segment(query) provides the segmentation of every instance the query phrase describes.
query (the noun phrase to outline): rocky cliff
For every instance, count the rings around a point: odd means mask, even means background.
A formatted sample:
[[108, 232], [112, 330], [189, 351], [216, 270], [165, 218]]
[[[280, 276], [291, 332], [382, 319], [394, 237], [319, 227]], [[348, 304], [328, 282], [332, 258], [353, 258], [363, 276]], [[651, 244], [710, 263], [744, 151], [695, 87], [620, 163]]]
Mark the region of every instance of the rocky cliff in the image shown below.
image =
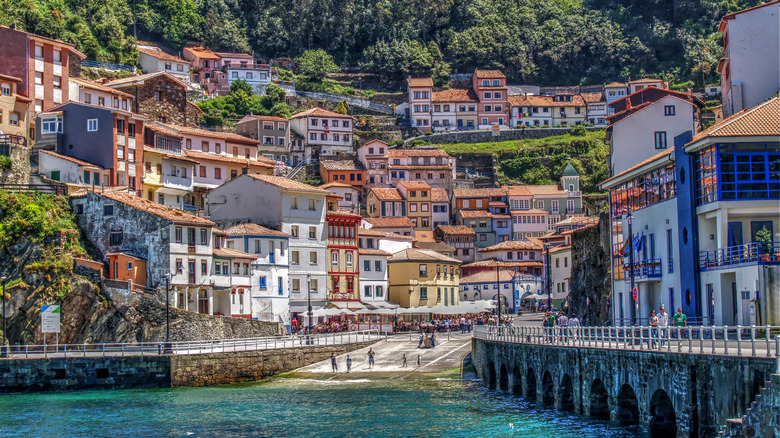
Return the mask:
[[570, 305], [570, 313], [577, 315], [584, 325], [603, 325], [611, 319], [611, 286], [610, 237], [609, 220], [607, 212], [601, 212], [597, 226], [585, 228], [575, 232], [572, 236], [572, 266], [569, 297]]

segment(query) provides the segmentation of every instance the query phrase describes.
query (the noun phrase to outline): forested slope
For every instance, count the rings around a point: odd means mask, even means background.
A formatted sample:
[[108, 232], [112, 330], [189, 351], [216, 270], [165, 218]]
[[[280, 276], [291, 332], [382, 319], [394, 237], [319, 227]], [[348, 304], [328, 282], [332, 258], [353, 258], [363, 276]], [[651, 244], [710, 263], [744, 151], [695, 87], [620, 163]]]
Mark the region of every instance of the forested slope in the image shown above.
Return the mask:
[[0, 23], [75, 42], [90, 58], [133, 63], [135, 55], [122, 36], [132, 34], [135, 23], [139, 38], [158, 40], [177, 50], [190, 40], [201, 41], [213, 49], [251, 51], [270, 57], [300, 55], [305, 49], [324, 48], [343, 66], [362, 66], [364, 70], [399, 78], [411, 73], [445, 77], [451, 70], [467, 72], [476, 67], [503, 69], [512, 81], [547, 85], [599, 83], [647, 74], [662, 74], [672, 83], [693, 79], [701, 83], [703, 69], [706, 81], [715, 80], [714, 66], [721, 55], [721, 40], [716, 28], [722, 15], [758, 4], [760, 0], [323, 0], [87, 0], [0, 0]]

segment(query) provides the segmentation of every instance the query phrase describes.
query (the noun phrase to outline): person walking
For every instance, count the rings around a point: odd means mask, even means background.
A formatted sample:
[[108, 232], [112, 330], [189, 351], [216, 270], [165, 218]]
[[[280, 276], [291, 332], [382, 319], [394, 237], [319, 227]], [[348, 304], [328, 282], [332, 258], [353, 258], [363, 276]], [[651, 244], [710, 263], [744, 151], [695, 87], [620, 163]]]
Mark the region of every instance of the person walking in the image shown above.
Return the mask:
[[421, 356], [419, 353], [417, 356], [417, 365], [418, 367], [421, 366]]
[[375, 353], [371, 347], [367, 353], [369, 364], [369, 369], [373, 368], [375, 364]]
[[471, 333], [472, 329], [472, 320], [471, 318], [467, 318], [465, 323], [466, 325], [467, 333]]
[[338, 370], [337, 366], [337, 362], [336, 358], [335, 353], [332, 353], [331, 356], [331, 360], [332, 370], [333, 372], [337, 372]]
[[349, 373], [351, 371], [352, 361], [351, 357], [348, 354], [346, 360], [347, 373]]
[[407, 357], [405, 353], [402, 356], [402, 367], [407, 367]]
[[558, 319], [558, 325], [560, 328], [562, 336], [561, 335], [561, 340], [565, 343], [568, 339], [568, 332], [569, 320], [566, 314], [565, 313], [561, 313], [559, 318]]
[[661, 342], [661, 347], [663, 347], [665, 343], [665, 338], [667, 337], [667, 333], [666, 329], [669, 324], [669, 317], [665, 310], [664, 305], [660, 305], [660, 312], [658, 318], [660, 330]]

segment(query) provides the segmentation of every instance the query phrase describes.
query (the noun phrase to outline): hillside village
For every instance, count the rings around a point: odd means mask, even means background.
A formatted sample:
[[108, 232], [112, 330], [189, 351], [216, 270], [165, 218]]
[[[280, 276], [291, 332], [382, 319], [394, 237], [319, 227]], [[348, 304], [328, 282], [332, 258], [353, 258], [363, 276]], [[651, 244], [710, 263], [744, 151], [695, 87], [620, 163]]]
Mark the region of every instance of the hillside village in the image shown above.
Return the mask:
[[[137, 293], [170, 292], [171, 306], [193, 312], [298, 325], [311, 309], [324, 316], [327, 309], [376, 312], [418, 309], [444, 313], [447, 307], [475, 310], [496, 299], [506, 312], [545, 308], [570, 309], [573, 290], [575, 265], [583, 262], [574, 250], [578, 231], [605, 225], [611, 284], [609, 320], [616, 324], [634, 324], [662, 305], [683, 309], [691, 323], [725, 325], [780, 324], [780, 237], [780, 121], [778, 35], [760, 30], [774, 26], [766, 12], [780, 10], [778, 1], [724, 16], [720, 24], [726, 55], [717, 66], [722, 82], [699, 91], [675, 91], [662, 79], [644, 78], [595, 86], [547, 87], [509, 84], [501, 70], [481, 69], [454, 77], [449, 87], [435, 87], [432, 77], [408, 77], [401, 104], [364, 107], [309, 97], [283, 76], [296, 67], [293, 59], [256, 59], [253, 54], [216, 52], [199, 45], [187, 45], [180, 54], [169, 53], [153, 43], [137, 42], [140, 70], [91, 80], [84, 77], [92, 62], [71, 44], [0, 25], [5, 54], [0, 60], [0, 155], [29, 157], [30, 177], [1, 184], [7, 190], [50, 188], [67, 195], [82, 235], [97, 251], [77, 264], [100, 265], [104, 278], [125, 282]], [[579, 171], [569, 162], [551, 185], [499, 185], [497, 179], [481, 183], [434, 139], [437, 133], [489, 132], [495, 139], [523, 137], [529, 132], [574, 134], [601, 128], [609, 148], [609, 178], [599, 184], [610, 204], [603, 209], [583, 198]], [[208, 126], [197, 102], [229, 95], [238, 82], [259, 96], [278, 86], [293, 113], [286, 117], [248, 113], [224, 126]], [[384, 141], [356, 128], [372, 110], [396, 119], [395, 129], [413, 141]], [[704, 101], [719, 96], [722, 104], [709, 111]]]

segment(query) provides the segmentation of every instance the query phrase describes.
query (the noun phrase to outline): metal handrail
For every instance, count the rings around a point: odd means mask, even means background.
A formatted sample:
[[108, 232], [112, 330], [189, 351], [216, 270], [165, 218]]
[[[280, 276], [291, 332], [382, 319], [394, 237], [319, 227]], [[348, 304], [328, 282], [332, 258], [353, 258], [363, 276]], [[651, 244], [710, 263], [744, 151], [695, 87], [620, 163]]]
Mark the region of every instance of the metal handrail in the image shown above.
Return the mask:
[[149, 356], [165, 354], [188, 355], [246, 351], [257, 351], [284, 348], [299, 348], [304, 347], [349, 344], [383, 339], [378, 330], [365, 330], [361, 331], [304, 335], [209, 340], [181, 341], [167, 343], [163, 341], [152, 342], [118, 343], [49, 344], [45, 345], [10, 345], [5, 347], [8, 353], [6, 359], [13, 359], [47, 357], [86, 357]]
[[513, 327], [479, 326], [474, 327], [473, 338], [484, 340], [518, 344], [642, 351], [753, 357], [775, 358], [780, 369], [780, 326], [716, 326], [629, 326], [625, 327], [603, 326], [553, 327], [531, 326]]
[[750, 243], [705, 251], [700, 251], [699, 258], [700, 266], [702, 270], [716, 269], [718, 268], [750, 263], [769, 264], [780, 263], [780, 242], [754, 242]]

